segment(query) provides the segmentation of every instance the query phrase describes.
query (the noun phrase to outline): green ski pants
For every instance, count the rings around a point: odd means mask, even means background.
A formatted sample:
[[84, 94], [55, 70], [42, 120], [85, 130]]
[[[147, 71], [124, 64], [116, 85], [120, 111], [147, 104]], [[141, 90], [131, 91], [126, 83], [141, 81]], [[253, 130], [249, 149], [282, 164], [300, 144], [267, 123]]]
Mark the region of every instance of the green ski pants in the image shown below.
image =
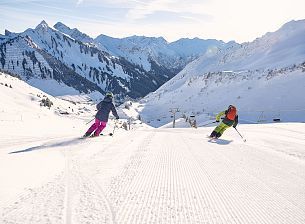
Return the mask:
[[222, 122], [213, 130], [216, 132], [220, 134], [220, 137], [224, 132], [224, 131], [230, 127], [230, 126], [227, 125]]

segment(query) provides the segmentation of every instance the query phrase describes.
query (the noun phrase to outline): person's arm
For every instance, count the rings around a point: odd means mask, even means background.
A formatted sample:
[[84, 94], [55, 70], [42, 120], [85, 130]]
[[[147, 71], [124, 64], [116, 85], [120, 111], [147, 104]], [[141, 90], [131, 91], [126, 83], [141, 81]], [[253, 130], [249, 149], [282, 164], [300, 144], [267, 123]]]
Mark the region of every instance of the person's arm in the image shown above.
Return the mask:
[[225, 111], [223, 111], [219, 113], [216, 115], [216, 122], [219, 122], [221, 117], [224, 115], [225, 115]]
[[116, 109], [113, 103], [112, 104], [112, 109], [111, 107], [112, 114], [117, 118], [115, 119], [119, 119], [119, 117]]
[[96, 105], [96, 109], [99, 111], [100, 110], [102, 106], [102, 102], [101, 102]]
[[233, 127], [236, 128], [236, 127], [238, 123], [238, 115], [236, 115], [234, 121]]

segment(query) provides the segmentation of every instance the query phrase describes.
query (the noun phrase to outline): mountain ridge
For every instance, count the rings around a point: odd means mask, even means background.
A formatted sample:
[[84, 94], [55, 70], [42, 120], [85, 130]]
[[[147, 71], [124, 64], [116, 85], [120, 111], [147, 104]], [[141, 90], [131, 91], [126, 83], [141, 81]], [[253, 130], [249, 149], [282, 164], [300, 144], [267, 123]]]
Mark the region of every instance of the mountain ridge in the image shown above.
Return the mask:
[[[142, 97], [155, 90], [164, 83], [175, 75], [190, 61], [199, 56], [198, 54], [189, 58], [182, 58], [166, 47], [167, 42], [163, 37], [155, 38], [140, 37], [134, 36], [123, 40], [123, 43], [119, 40], [112, 38], [113, 41], [120, 42], [116, 51], [92, 38], [76, 29], [72, 29], [62, 23], [57, 22], [52, 29], [44, 20], [33, 29], [30, 28], [21, 33], [15, 33], [7, 32], [8, 36], [0, 36], [0, 52], [1, 69], [20, 75], [25, 80], [29, 80], [33, 78], [49, 79], [53, 79], [55, 72], [57, 77], [61, 74], [61, 79], [56, 81], [77, 89], [81, 94], [87, 87], [87, 92], [97, 91], [103, 94], [106, 91], [113, 91], [120, 98], [127, 96], [134, 98]], [[78, 85], [70, 85], [71, 78], [64, 78], [65, 73], [69, 70], [67, 76], [77, 79], [85, 79], [85, 81], [73, 81], [74, 83], [78, 82]], [[19, 37], [18, 41], [11, 42], [15, 37]], [[44, 89], [43, 85], [35, 87]], [[43, 73], [49, 73], [48, 77]], [[133, 43], [131, 48], [129, 43]], [[50, 60], [44, 60], [45, 57]], [[40, 67], [44, 64], [44, 68]]]

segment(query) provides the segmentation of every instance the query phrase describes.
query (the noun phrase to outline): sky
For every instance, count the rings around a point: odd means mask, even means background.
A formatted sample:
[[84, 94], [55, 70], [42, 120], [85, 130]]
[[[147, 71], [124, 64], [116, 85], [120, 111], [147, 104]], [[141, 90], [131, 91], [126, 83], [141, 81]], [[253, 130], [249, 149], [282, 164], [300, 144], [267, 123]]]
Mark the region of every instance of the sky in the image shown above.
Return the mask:
[[4, 30], [6, 29], [12, 32], [21, 32], [29, 28], [34, 28], [44, 19], [51, 27], [57, 22], [61, 22], [72, 28], [76, 28], [94, 38], [99, 35], [102, 34], [120, 38], [135, 35], [139, 35], [159, 37], [161, 36], [170, 42], [183, 38], [191, 38], [198, 37], [204, 39], [216, 39], [226, 41], [234, 40], [240, 43], [243, 42], [252, 41], [268, 32], [272, 32], [278, 29], [284, 24], [292, 20], [296, 20], [305, 19], [305, 0], [299, 0], [212, 0], [0, 0], [0, 33], [4, 35]]

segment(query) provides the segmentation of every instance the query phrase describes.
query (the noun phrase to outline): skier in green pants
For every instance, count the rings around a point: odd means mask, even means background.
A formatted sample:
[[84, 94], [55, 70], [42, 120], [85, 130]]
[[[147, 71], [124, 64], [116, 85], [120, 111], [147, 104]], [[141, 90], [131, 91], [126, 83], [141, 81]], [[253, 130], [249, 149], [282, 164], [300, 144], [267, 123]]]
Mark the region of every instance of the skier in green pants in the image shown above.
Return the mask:
[[221, 117], [225, 115], [225, 116], [222, 121], [213, 131], [210, 135], [211, 138], [218, 138], [223, 134], [225, 130], [232, 126], [233, 126], [235, 129], [238, 123], [238, 118], [236, 106], [230, 105], [227, 110], [220, 112], [216, 117], [216, 122], [219, 122]]

